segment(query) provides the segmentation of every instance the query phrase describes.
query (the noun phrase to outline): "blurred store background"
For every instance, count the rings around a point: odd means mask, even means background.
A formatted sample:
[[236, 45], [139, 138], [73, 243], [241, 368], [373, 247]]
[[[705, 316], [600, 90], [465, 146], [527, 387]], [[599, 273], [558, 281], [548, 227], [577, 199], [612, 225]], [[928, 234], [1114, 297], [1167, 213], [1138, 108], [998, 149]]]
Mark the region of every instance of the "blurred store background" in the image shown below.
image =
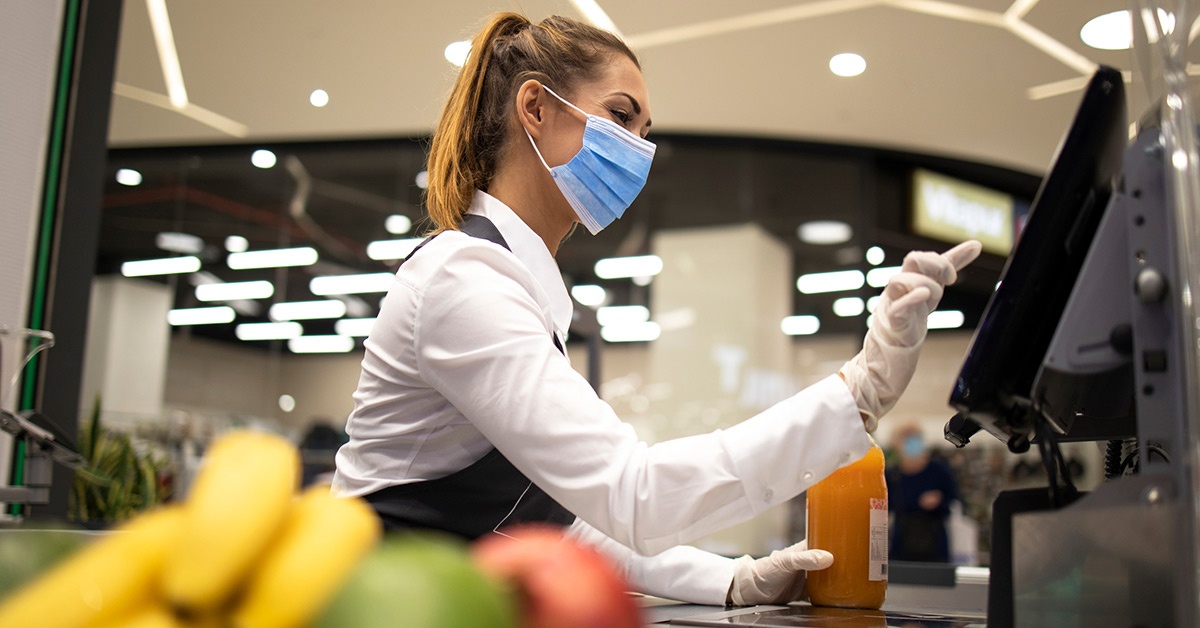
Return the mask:
[[[126, 0], [122, 14], [80, 407], [85, 417], [99, 398], [101, 421], [167, 458], [175, 490], [186, 490], [187, 476], [212, 435], [239, 424], [271, 429], [300, 442], [313, 431], [340, 430], [352, 402], [364, 340], [394, 267], [426, 230], [422, 199], [428, 138], [470, 33], [493, 10], [520, 10], [536, 20], [558, 12], [620, 32], [640, 56], [650, 89], [657, 154], [648, 185], [624, 218], [595, 238], [580, 230], [561, 250], [558, 263], [579, 304], [568, 353], [622, 417], [651, 442], [729, 426], [833, 372], [857, 351], [876, 297], [909, 249], [943, 249], [966, 237], [985, 241], [985, 254], [944, 297], [911, 388], [876, 434], [887, 445], [891, 427], [914, 421], [958, 479], [963, 502], [956, 530], [955, 561], [986, 565], [990, 498], [1000, 489], [1045, 481], [1031, 455], [1011, 455], [998, 441], [956, 452], [942, 438], [948, 395], [968, 344], [1089, 75], [1099, 63], [1131, 71], [1126, 3], [1106, 0], [794, 0], [633, 2], [626, 0], [452, 0], [448, 2], [276, 2]], [[800, 502], [698, 543], [722, 554], [763, 553], [804, 535]], [[1091, 444], [1068, 448], [1086, 487], [1100, 479], [1100, 454]], [[1084, 42], [1104, 23], [1114, 24], [1115, 40]], [[1145, 90], [1132, 86], [1130, 112], [1146, 109]], [[283, 250], [271, 260], [252, 254]]]

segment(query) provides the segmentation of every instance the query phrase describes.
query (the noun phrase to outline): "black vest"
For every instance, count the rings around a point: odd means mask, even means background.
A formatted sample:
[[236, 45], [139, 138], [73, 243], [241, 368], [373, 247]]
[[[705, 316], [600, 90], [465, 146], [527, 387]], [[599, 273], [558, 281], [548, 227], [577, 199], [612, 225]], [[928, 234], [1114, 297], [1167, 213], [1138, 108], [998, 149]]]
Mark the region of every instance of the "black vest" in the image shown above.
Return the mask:
[[[575, 517], [515, 468], [498, 449], [492, 448], [486, 455], [466, 468], [444, 477], [388, 487], [364, 497], [382, 519], [387, 530], [414, 529], [433, 529], [445, 531], [472, 540], [506, 526], [521, 523], [547, 523], [563, 526], [571, 525]], [[494, 224], [483, 216], [467, 214], [459, 230], [469, 235], [490, 241], [508, 249], [508, 245]], [[552, 333], [551, 338], [557, 350], [566, 352]], [[409, 258], [430, 241], [431, 236], [414, 249]]]

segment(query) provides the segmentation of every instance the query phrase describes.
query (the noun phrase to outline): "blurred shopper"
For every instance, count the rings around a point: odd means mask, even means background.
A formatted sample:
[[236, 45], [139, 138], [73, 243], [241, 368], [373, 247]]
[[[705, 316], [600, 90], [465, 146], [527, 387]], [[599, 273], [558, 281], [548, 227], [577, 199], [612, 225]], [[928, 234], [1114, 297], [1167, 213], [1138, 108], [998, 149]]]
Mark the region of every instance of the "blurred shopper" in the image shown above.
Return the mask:
[[951, 560], [947, 521], [951, 513], [951, 503], [959, 499], [957, 484], [949, 467], [941, 461], [931, 458], [919, 427], [913, 423], [898, 429], [893, 438], [896, 462], [886, 473], [888, 487], [889, 507], [894, 516], [889, 543], [889, 559], [898, 561], [947, 562]]
[[430, 143], [426, 203], [435, 233], [401, 265], [368, 341], [347, 430], [350, 441], [338, 451], [334, 490], [367, 498], [390, 529], [436, 528], [473, 540], [519, 522], [551, 522], [607, 552], [645, 593], [710, 604], [785, 602], [802, 597], [806, 570], [827, 567], [836, 557], [797, 545], [760, 559], [720, 557], [680, 544], [751, 518], [795, 496], [833, 471], [863, 456], [870, 445], [868, 430], [891, 408], [912, 377], [930, 314], [959, 270], [979, 255], [980, 243], [968, 242], [944, 254], [910, 253], [881, 298], [863, 349], [837, 373], [733, 428], [648, 446], [571, 366], [563, 350], [574, 306], [554, 257], [578, 223], [594, 235], [622, 216], [645, 184], [656, 146], [645, 138], [651, 126], [651, 103], [636, 55], [615, 35], [571, 19], [553, 16], [535, 24], [514, 12], [494, 15], [473, 40]]

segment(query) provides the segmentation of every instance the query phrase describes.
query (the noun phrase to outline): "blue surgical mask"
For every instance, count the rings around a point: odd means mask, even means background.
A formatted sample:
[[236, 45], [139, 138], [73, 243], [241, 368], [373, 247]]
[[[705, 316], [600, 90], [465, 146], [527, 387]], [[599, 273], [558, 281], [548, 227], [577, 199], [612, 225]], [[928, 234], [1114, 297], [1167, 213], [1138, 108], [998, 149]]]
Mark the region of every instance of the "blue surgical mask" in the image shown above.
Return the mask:
[[547, 87], [542, 86], [551, 94], [567, 105], [585, 115], [587, 119], [580, 151], [566, 164], [550, 167], [545, 161], [527, 129], [526, 134], [542, 162], [585, 227], [594, 235], [622, 216], [645, 185], [655, 151], [655, 144], [630, 132], [612, 121], [585, 112], [561, 97]]
[[923, 441], [921, 437], [917, 435], [910, 435], [903, 440], [903, 452], [906, 457], [913, 458], [920, 456], [924, 450]]

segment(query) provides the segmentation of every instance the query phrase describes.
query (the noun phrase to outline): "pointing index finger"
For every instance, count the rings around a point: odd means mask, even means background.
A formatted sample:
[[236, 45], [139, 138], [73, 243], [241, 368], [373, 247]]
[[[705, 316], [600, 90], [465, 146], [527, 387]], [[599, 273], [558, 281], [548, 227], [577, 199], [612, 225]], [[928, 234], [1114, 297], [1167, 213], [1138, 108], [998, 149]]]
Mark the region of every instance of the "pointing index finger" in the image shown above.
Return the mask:
[[982, 245], [979, 241], [973, 240], [968, 240], [956, 246], [942, 254], [945, 259], [952, 264], [956, 271], [964, 268], [977, 258], [980, 254], [982, 249]]

